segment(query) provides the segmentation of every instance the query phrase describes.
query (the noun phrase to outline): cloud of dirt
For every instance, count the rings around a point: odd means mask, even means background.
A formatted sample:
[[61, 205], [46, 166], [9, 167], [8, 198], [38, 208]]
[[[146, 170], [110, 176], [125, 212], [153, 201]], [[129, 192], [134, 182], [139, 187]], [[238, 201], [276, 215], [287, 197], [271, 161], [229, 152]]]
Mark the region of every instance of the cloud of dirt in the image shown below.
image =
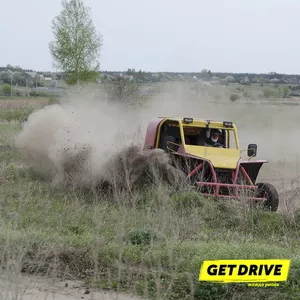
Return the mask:
[[52, 180], [53, 185], [74, 184], [79, 187], [92, 188], [101, 185], [107, 185], [113, 187], [131, 188], [136, 185], [149, 182], [158, 183], [162, 180], [170, 184], [179, 184], [183, 178], [182, 174], [171, 167], [169, 157], [161, 149], [146, 153], [142, 151], [144, 133], [141, 128], [145, 123], [140, 124], [141, 118], [137, 108], [116, 103], [108, 103], [105, 98], [93, 98], [86, 90], [64, 104], [47, 106], [31, 114], [24, 126], [22, 131], [16, 138], [15, 144], [26, 160], [36, 171]]
[[[102, 180], [114, 181], [116, 173], [112, 174], [112, 170], [119, 170], [120, 177], [125, 176], [115, 164], [118, 161], [126, 164], [130, 163], [132, 181], [137, 181], [137, 176], [131, 169], [137, 170], [138, 162], [143, 163], [144, 168], [139, 166], [140, 177], [145, 175], [151, 164], [144, 163], [150, 161], [141, 150], [144, 140], [145, 130], [149, 120], [158, 116], [186, 116], [198, 118], [222, 120], [229, 120], [237, 124], [241, 147], [246, 150], [248, 143], [258, 143], [258, 159], [268, 159], [271, 163], [262, 169], [262, 178], [280, 187], [282, 178], [288, 182], [297, 176], [298, 168], [297, 162], [299, 149], [299, 143], [297, 139], [298, 129], [297, 121], [300, 110], [299, 106], [293, 106], [233, 103], [229, 99], [226, 87], [220, 92], [218, 101], [213, 101], [212, 93], [215, 92], [216, 87], [206, 87], [199, 91], [192, 90], [187, 84], [171, 84], [159, 85], [158, 94], [137, 106], [128, 106], [120, 104], [112, 104], [105, 101], [103, 95], [93, 91], [84, 91], [71, 99], [67, 104], [49, 106], [32, 114], [25, 125], [23, 130], [16, 140], [16, 145], [23, 153], [29, 162], [39, 170], [54, 178], [54, 182], [63, 182], [65, 177], [65, 169], [78, 171], [69, 173], [74, 175], [78, 183], [85, 184]], [[161, 160], [164, 170], [168, 169], [167, 159], [159, 150], [156, 158], [154, 154], [152, 159], [157, 162]], [[80, 165], [74, 166], [74, 161], [81, 161]]]

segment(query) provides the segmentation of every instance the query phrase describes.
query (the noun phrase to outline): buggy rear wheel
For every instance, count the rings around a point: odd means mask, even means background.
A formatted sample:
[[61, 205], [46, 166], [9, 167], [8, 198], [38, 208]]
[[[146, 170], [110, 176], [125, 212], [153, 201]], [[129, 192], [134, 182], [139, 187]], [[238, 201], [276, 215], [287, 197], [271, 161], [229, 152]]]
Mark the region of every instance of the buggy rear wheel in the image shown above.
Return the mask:
[[272, 184], [268, 183], [258, 183], [256, 184], [258, 188], [257, 197], [261, 197], [266, 198], [268, 199], [262, 203], [262, 208], [269, 211], [277, 211], [279, 204], [279, 197], [278, 193], [276, 189]]

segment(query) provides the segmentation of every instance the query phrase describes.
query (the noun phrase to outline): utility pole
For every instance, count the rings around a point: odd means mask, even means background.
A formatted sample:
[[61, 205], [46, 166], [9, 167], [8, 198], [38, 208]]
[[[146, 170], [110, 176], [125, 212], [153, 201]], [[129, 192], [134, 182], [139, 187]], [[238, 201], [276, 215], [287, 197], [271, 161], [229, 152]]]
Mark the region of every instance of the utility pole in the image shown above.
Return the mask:
[[28, 79], [26, 77], [26, 95], [28, 98]]
[[11, 91], [10, 90], [11, 93], [11, 99], [12, 97], [12, 75], [10, 76], [11, 80], [11, 89], [10, 87]]

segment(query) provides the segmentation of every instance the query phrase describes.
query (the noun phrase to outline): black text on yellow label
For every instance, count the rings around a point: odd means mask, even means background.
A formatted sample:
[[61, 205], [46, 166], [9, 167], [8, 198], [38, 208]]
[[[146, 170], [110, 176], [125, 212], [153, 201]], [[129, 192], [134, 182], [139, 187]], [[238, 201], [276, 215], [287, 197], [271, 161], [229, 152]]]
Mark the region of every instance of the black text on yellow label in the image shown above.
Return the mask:
[[282, 260], [224, 260], [208, 261], [204, 261], [201, 267], [199, 277], [199, 281], [233, 282], [264, 282], [285, 281], [287, 280], [290, 264], [290, 260]]

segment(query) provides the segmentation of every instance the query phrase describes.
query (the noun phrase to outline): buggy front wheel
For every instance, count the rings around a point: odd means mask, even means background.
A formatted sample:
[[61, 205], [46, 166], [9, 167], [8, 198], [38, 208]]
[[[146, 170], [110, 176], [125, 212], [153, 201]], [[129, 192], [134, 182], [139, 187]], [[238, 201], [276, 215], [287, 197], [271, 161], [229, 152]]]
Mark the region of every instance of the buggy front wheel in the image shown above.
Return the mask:
[[278, 208], [279, 204], [279, 197], [278, 193], [276, 189], [272, 184], [268, 183], [257, 183], [258, 190], [257, 193], [257, 197], [260, 197], [268, 199], [264, 201], [263, 200], [262, 207], [263, 209], [268, 211], [272, 211], [276, 212]]

